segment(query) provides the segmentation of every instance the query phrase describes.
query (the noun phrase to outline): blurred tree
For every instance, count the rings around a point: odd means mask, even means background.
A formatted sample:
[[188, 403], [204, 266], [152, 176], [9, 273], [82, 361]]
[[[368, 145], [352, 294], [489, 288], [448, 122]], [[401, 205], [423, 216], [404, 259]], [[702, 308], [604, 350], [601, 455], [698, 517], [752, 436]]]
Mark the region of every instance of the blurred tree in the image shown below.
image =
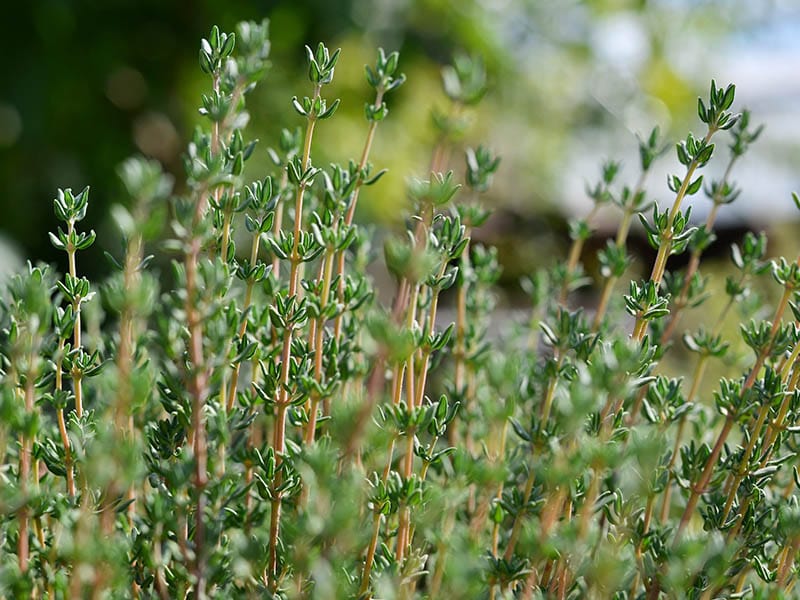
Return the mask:
[[[103, 207], [115, 198], [115, 168], [127, 155], [139, 151], [159, 159], [171, 170], [179, 171], [179, 155], [194, 117], [186, 114], [183, 100], [199, 79], [195, 48], [214, 22], [231, 29], [240, 19], [262, 19], [277, 2], [266, 3], [244, 0], [184, 2], [177, 1], [131, 0], [46, 0], [16, 4], [5, 36], [7, 47], [13, 49], [13, 60], [8, 61], [7, 82], [0, 94], [0, 129], [7, 135], [0, 135], [0, 187], [4, 192], [0, 201], [4, 217], [0, 227], [22, 245], [25, 254], [51, 259], [57, 255], [49, 249], [45, 231], [53, 225], [51, 200], [57, 187], [91, 185], [94, 207]], [[291, 10], [275, 9], [280, 25], [272, 30], [276, 45], [301, 45], [311, 38], [335, 37], [351, 26], [349, 1], [293, 3]]]
[[[374, 164], [391, 161], [394, 168], [373, 198], [359, 204], [360, 218], [397, 218], [401, 212], [391, 208], [404, 200], [404, 178], [409, 172], [424, 176], [431, 139], [430, 109], [444, 103], [439, 89], [439, 67], [459, 49], [479, 53], [487, 64], [493, 87], [468, 141], [485, 140], [504, 159], [491, 202], [524, 217], [550, 211], [560, 220], [581, 205], [584, 180], [592, 178], [604, 156], [629, 157], [635, 150], [634, 136], [658, 122], [664, 130], [682, 136], [694, 115], [682, 113], [714, 74], [696, 66], [721, 54], [723, 34], [773, 17], [781, 2], [640, 0], [303, 0], [291, 2], [244, 0], [41, 0], [16, 4], [5, 31], [8, 76], [0, 94], [0, 231], [14, 238], [23, 255], [55, 261], [45, 232], [55, 226], [51, 202], [57, 188], [92, 186], [93, 223], [101, 223], [103, 209], [120, 198], [114, 168], [134, 151], [158, 158], [181, 182], [180, 153], [195, 122], [202, 77], [196, 65], [198, 42], [215, 22], [230, 30], [240, 20], [270, 18], [273, 68], [250, 105], [260, 143], [254, 168], [266, 165], [266, 152], [282, 128], [299, 125], [287, 101], [302, 85], [303, 44], [321, 41], [344, 48], [334, 93], [342, 98], [340, 113], [322, 132], [320, 147], [336, 147], [341, 155], [314, 157], [319, 164], [355, 156], [362, 143], [363, 105], [367, 98], [362, 65], [372, 60], [375, 46], [401, 50], [401, 66], [409, 81], [390, 102], [392, 114], [375, 143]], [[114, 248], [101, 229], [98, 248]], [[521, 244], [515, 251], [535, 255], [538, 249]], [[539, 228], [552, 230], [552, 221], [544, 221]]]

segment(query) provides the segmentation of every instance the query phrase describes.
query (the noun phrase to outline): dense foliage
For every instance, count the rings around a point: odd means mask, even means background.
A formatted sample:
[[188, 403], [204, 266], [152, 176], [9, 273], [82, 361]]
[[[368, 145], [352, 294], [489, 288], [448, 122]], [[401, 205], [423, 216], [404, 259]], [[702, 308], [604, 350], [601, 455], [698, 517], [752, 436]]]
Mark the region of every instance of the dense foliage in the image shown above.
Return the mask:
[[[106, 282], [91, 282], [80, 274], [80, 253], [96, 240], [82, 225], [90, 214], [89, 191], [59, 190], [53, 208], [62, 225], [49, 239], [67, 257], [68, 273], [34, 265], [11, 281], [2, 303], [0, 418], [0, 598], [154, 597], [475, 598], [785, 597], [792, 594], [800, 545], [799, 474], [793, 466], [800, 428], [799, 262], [766, 258], [766, 236], [749, 234], [731, 249], [732, 274], [724, 284], [726, 299], [711, 306], [700, 330], [683, 332], [683, 344], [693, 358], [685, 377], [671, 377], [663, 366], [676, 351], [681, 315], [709, 301], [700, 258], [711, 243], [718, 211], [739, 197], [731, 169], [759, 134], [747, 113], [732, 113], [735, 88], [711, 86], [709, 98], [697, 104], [704, 130], [676, 144], [680, 174], [668, 177], [673, 203], [664, 210], [645, 197], [647, 171], [666, 149], [657, 129], [640, 141], [641, 175], [633, 186], [619, 184], [619, 164], [606, 162], [599, 184], [588, 189], [596, 209], [570, 227], [573, 245], [567, 259], [524, 280], [532, 306], [525, 320], [493, 318], [498, 266], [493, 248], [471, 243], [471, 233], [490, 217], [481, 200], [501, 164], [485, 147], [460, 148], [470, 111], [487, 91], [482, 61], [461, 55], [442, 73], [450, 110], [433, 116], [438, 138], [425, 179], [409, 179], [407, 231], [384, 237], [381, 262], [398, 283], [391, 306], [382, 306], [371, 277], [379, 233], [353, 222], [359, 196], [380, 193], [382, 169], [368, 160], [392, 91], [404, 83], [397, 53], [379, 52], [365, 79], [374, 94], [366, 104], [363, 153], [345, 164], [314, 164], [314, 132], [334, 116], [339, 102], [325, 96], [340, 57], [323, 45], [307, 49], [308, 94], [290, 100], [304, 126], [284, 133], [268, 151], [275, 172], [250, 179], [245, 166], [262, 147], [246, 137], [248, 94], [264, 75], [269, 51], [267, 23], [241, 23], [234, 35], [214, 27], [200, 45], [199, 62], [210, 83], [199, 110], [206, 118], [185, 153], [186, 191], [179, 196], [157, 162], [132, 157], [118, 171], [131, 200], [114, 211], [124, 250], [109, 254], [117, 273]], [[621, 212], [617, 234], [598, 254], [602, 292], [592, 313], [570, 308], [571, 293], [587, 281], [580, 262], [596, 211], [613, 205]], [[657, 255], [649, 278], [620, 287], [631, 265], [625, 239], [637, 217]], [[703, 189], [713, 205], [704, 224], [694, 227], [685, 204]], [[722, 179], [704, 185], [701, 171], [725, 143], [729, 149]], [[709, 364], [723, 370], [712, 399], [699, 393]], [[172, 272], [157, 274], [149, 249], [172, 257]], [[667, 270], [670, 255], [688, 253], [686, 269]], [[442, 322], [440, 301], [453, 303], [454, 322]], [[725, 336], [738, 314], [742, 344]], [[779, 298], [773, 308], [763, 293], [771, 284]]]

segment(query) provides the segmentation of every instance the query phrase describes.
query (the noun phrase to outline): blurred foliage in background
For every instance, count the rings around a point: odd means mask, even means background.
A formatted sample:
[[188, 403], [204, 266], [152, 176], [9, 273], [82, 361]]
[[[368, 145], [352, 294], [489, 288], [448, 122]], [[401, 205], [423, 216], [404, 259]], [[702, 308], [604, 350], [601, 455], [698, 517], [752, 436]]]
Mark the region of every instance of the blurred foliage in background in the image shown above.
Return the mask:
[[[260, 141], [255, 170], [267, 166], [267, 148], [275, 144], [281, 128], [299, 126], [299, 118], [285, 102], [286, 95], [302, 89], [304, 44], [323, 40], [343, 53], [333, 92], [343, 100], [337, 119], [320, 134], [320, 148], [337, 148], [338, 156], [316, 156], [317, 163], [356, 157], [363, 140], [351, 133], [363, 131], [363, 107], [368, 95], [362, 68], [378, 45], [401, 52], [401, 68], [409, 79], [390, 104], [394, 114], [382, 130], [372, 157], [377, 168], [391, 155], [395, 168], [359, 206], [361, 220], [398, 220], [408, 173], [425, 176], [432, 142], [431, 111], [443, 103], [438, 79], [440, 67], [459, 50], [477, 54], [486, 62], [493, 88], [468, 135], [489, 142], [504, 161], [490, 203], [501, 210], [493, 222], [502, 231], [504, 221], [528, 228], [506, 254], [506, 263], [524, 265], [551, 243], [561, 243], [564, 216], [579, 210], [584, 184], [597, 176], [602, 158], [622, 156], [634, 164], [635, 138], [655, 121], [675, 139], [697, 123], [690, 110], [699, 85], [706, 86], [731, 34], [798, 11], [781, 2], [642, 0], [301, 0], [295, 2], [136, 0], [40, 0], [16, 5], [3, 33], [13, 59], [6, 62], [7, 76], [0, 94], [0, 233], [11, 238], [22, 255], [55, 262], [57, 255], [42, 232], [54, 229], [52, 203], [56, 188], [92, 186], [93, 222], [103, 223], [102, 211], [121, 198], [114, 170], [125, 157], [138, 152], [158, 159], [180, 180], [180, 155], [199, 115], [182, 107], [198, 105], [203, 76], [192, 48], [213, 22], [230, 29], [238, 20], [270, 18], [273, 69], [248, 105]], [[111, 233], [100, 228], [93, 272], [104, 270], [101, 248], [117, 249]], [[657, 183], [664, 197], [663, 178]]]

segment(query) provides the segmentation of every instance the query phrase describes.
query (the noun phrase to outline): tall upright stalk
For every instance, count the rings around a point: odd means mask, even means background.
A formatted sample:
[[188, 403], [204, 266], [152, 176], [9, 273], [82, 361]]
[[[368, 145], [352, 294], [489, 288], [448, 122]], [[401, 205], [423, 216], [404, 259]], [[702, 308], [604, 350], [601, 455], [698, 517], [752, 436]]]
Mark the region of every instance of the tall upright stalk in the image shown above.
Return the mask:
[[[81, 298], [77, 295], [73, 300], [72, 305], [74, 317], [73, 339], [72, 350], [78, 350], [82, 347], [81, 334], [82, 329], [81, 320]], [[80, 419], [83, 414], [83, 397], [82, 374], [78, 369], [72, 369], [70, 373], [72, 380], [76, 414]], [[73, 246], [67, 246], [68, 264], [69, 275], [74, 279], [77, 279], [76, 261], [75, 256], [77, 248]], [[75, 236], [75, 220], [71, 218], [68, 222], [68, 236]]]
[[[374, 101], [366, 106], [365, 112], [369, 125], [355, 174], [355, 179], [347, 206], [342, 228], [346, 229], [352, 226], [355, 215], [361, 188], [374, 183], [382, 176], [383, 172], [370, 176], [369, 158], [378, 126], [388, 115], [388, 109], [384, 101], [385, 94], [401, 86], [405, 81], [405, 74], [396, 74], [399, 62], [399, 55], [396, 51], [387, 55], [380, 47], [374, 71], [371, 67], [366, 66], [366, 77], [369, 84], [375, 91]], [[338, 278], [336, 297], [340, 303], [344, 300], [345, 286], [345, 267], [346, 253], [345, 248], [337, 248], [331, 256], [326, 255], [321, 274], [323, 285], [324, 302], [328, 301], [330, 282], [334, 276]], [[306, 437], [307, 442], [313, 441], [316, 427], [318, 398], [312, 399]], [[324, 322], [320, 318], [314, 327], [315, 339], [312, 345], [318, 349], [321, 358]], [[333, 339], [341, 339], [344, 314], [343, 310], [335, 316], [333, 326]], [[335, 267], [333, 272], [328, 266], [328, 261]]]
[[[685, 528], [693, 515], [699, 498], [705, 491], [724, 444], [734, 425], [737, 415], [732, 411], [726, 418], [711, 452], [697, 481], [693, 483], [688, 500], [675, 534], [675, 545], [679, 541]], [[787, 287], [775, 311], [769, 336], [769, 342], [764, 345], [748, 375], [742, 387], [741, 393], [743, 397], [753, 386], [766, 360], [770, 353], [783, 316], [793, 291]]]
[[[275, 212], [269, 210], [273, 190], [272, 185], [272, 179], [268, 177], [263, 182], [258, 181], [247, 187], [247, 192], [253, 205], [260, 214], [254, 220], [256, 230], [253, 234], [248, 265], [249, 271], [246, 278], [245, 291], [242, 303], [242, 318], [236, 333], [237, 339], [241, 340], [245, 337], [248, 326], [247, 314], [252, 307], [253, 296], [259, 273], [266, 274], [266, 267], [259, 271], [258, 259], [263, 228], [275, 223]], [[226, 411], [230, 413], [235, 405], [240, 373], [243, 361], [238, 359], [233, 366], [225, 403]]]
[[[275, 424], [272, 445], [275, 452], [276, 464], [276, 472], [274, 486], [276, 490], [273, 497], [270, 525], [269, 551], [267, 571], [271, 589], [277, 589], [277, 546], [280, 528], [280, 517], [282, 502], [282, 495], [277, 489], [282, 485], [282, 472], [280, 468], [285, 451], [286, 414], [289, 402], [289, 370], [291, 362], [291, 349], [294, 332], [294, 325], [287, 323], [283, 338], [280, 362], [280, 385], [276, 402]], [[297, 294], [299, 283], [299, 268], [303, 258], [299, 252], [300, 235], [302, 224], [303, 202], [307, 183], [298, 181], [295, 199], [295, 216], [292, 252], [290, 256], [290, 267], [288, 297], [293, 299]], [[310, 164], [311, 146], [317, 115], [309, 113], [302, 153], [301, 164], [302, 173], [306, 173]], [[312, 102], [319, 100], [322, 85], [317, 83], [314, 87]]]
[[[205, 417], [205, 408], [209, 392], [208, 386], [209, 370], [204, 351], [204, 319], [200, 309], [202, 283], [199, 277], [199, 263], [204, 241], [202, 226], [209, 203], [209, 193], [217, 205], [220, 197], [221, 185], [212, 186], [208, 179], [209, 175], [195, 188], [193, 198], [194, 206], [184, 248], [185, 281], [186, 289], [184, 307], [189, 335], [187, 346], [189, 360], [188, 389], [191, 400], [191, 412], [189, 438], [193, 450], [194, 464], [192, 485], [196, 500], [196, 509], [194, 513], [194, 557], [191, 568], [194, 577], [195, 597], [202, 600], [207, 596], [207, 580], [206, 563], [207, 559], [205, 514], [206, 506], [205, 490], [208, 484], [208, 444]], [[235, 35], [221, 33], [215, 25], [209, 38], [201, 43], [201, 68], [212, 77], [212, 95], [209, 100], [204, 97], [204, 111], [211, 119], [211, 131], [207, 158], [210, 165], [221, 163], [221, 129], [220, 122], [225, 116], [219, 112], [217, 103], [223, 102], [225, 97], [220, 88], [224, 62], [232, 53], [235, 42]]]
[[[697, 156], [693, 157], [687, 166], [687, 171], [678, 189], [667, 219], [666, 224], [662, 231], [662, 236], [649, 280], [658, 288], [661, 283], [666, 266], [667, 259], [673, 250], [673, 226], [681, 207], [682, 202], [691, 186], [695, 192], [694, 186], [703, 179], [693, 181], [692, 178], [696, 169], [708, 159], [710, 155], [701, 154], [705, 150], [700, 150]], [[647, 322], [642, 314], [637, 317], [632, 336], [635, 340], [641, 342], [645, 334]], [[715, 129], [710, 128], [700, 145], [704, 149], [714, 147], [708, 145]]]
[[[693, 179], [695, 171], [705, 165], [710, 159], [714, 151], [714, 145], [710, 143], [714, 134], [721, 130], [731, 129], [736, 123], [740, 116], [727, 112], [734, 100], [735, 86], [731, 84], [725, 90], [716, 87], [716, 83], [712, 81], [708, 108], [700, 99], [698, 106], [698, 113], [701, 120], [707, 124], [707, 131], [704, 137], [698, 140], [691, 134], [676, 146], [679, 160], [687, 169], [682, 179], [673, 175], [669, 179], [671, 188], [676, 194], [669, 212], [651, 225], [645, 224], [648, 229], [649, 236], [657, 241], [658, 249], [649, 280], [656, 291], [661, 285], [668, 257], [688, 243], [689, 232], [684, 230], [688, 218], [677, 219], [684, 199], [696, 193], [702, 185], [702, 176]], [[644, 310], [639, 310], [636, 315], [636, 320], [631, 337], [635, 340], [641, 342], [646, 332], [649, 312], [649, 306]]]
[[[339, 53], [337, 49], [332, 55], [322, 43], [315, 52], [306, 46], [309, 65], [309, 78], [313, 85], [312, 98], [305, 97], [302, 103], [295, 98], [293, 102], [296, 109], [307, 121], [301, 157], [294, 163], [290, 162], [287, 168], [290, 179], [296, 186], [294, 224], [291, 253], [289, 254], [290, 268], [287, 298], [293, 303], [299, 294], [300, 268], [304, 260], [300, 245], [305, 192], [307, 187], [311, 184], [316, 173], [310, 161], [313, 136], [316, 123], [332, 116], [338, 105], [338, 99], [328, 108], [321, 94], [323, 85], [331, 83]], [[268, 549], [267, 576], [268, 587], [272, 592], [277, 589], [279, 578], [277, 548], [279, 538], [282, 501], [282, 487], [284, 472], [282, 466], [285, 456], [286, 430], [286, 419], [290, 401], [290, 368], [292, 360], [292, 344], [297, 317], [294, 313], [296, 305], [291, 303], [290, 314], [286, 315], [286, 321], [280, 355], [280, 371], [277, 394], [275, 401], [275, 417], [272, 446], [275, 456], [275, 469]]]
[[[74, 476], [74, 469], [71, 442], [67, 430], [65, 414], [65, 408], [61, 402], [56, 406], [56, 415], [60, 438], [64, 451], [64, 461], [66, 485], [67, 494], [70, 498], [74, 498], [76, 491]], [[58, 331], [58, 344], [54, 358], [55, 372], [54, 388], [56, 397], [62, 397], [65, 392], [63, 378], [63, 358], [66, 343], [62, 332]], [[64, 315], [63, 310], [59, 314]]]
[[[730, 178], [732, 170], [736, 162], [744, 152], [747, 146], [741, 147], [741, 139], [747, 132], [737, 132], [736, 142], [732, 145], [733, 151], [720, 182], [714, 186], [711, 196], [712, 207], [707, 216], [703, 230], [708, 234], [712, 232], [721, 206], [731, 202], [738, 196], [738, 192], [730, 185]], [[683, 284], [678, 297], [673, 303], [673, 308], [666, 326], [662, 334], [662, 343], [666, 343], [672, 338], [678, 322], [689, 299], [690, 289], [694, 275], [697, 273], [705, 246], [701, 244], [696, 246], [692, 250], [684, 276]], [[755, 134], [751, 134], [750, 141], [754, 140], [758, 135], [758, 130]], [[746, 117], [741, 120], [746, 121]]]

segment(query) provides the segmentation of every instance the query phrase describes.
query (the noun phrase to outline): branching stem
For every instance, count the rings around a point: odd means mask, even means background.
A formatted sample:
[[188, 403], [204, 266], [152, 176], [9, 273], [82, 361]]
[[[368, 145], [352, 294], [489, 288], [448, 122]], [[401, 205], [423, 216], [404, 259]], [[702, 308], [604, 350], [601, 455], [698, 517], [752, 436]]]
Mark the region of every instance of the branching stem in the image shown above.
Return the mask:
[[[291, 349], [294, 331], [294, 316], [290, 315], [285, 329], [281, 355], [281, 371], [276, 410], [273, 443], [276, 464], [268, 552], [267, 576], [270, 590], [274, 592], [277, 588], [278, 574], [277, 548], [280, 530], [280, 521], [282, 502], [282, 493], [278, 491], [283, 482], [283, 472], [281, 468], [285, 451], [286, 416], [289, 404], [290, 383], [289, 378], [291, 359]], [[295, 216], [293, 246], [290, 258], [290, 271], [288, 297], [293, 299], [297, 296], [299, 284], [299, 269], [302, 259], [299, 253], [299, 245], [302, 226], [303, 203], [306, 186], [301, 182], [297, 187], [295, 206]], [[301, 165], [303, 173], [309, 168], [311, 147], [316, 118], [313, 114], [309, 114], [304, 141]], [[312, 102], [320, 96], [321, 84], [315, 86]]]

